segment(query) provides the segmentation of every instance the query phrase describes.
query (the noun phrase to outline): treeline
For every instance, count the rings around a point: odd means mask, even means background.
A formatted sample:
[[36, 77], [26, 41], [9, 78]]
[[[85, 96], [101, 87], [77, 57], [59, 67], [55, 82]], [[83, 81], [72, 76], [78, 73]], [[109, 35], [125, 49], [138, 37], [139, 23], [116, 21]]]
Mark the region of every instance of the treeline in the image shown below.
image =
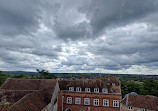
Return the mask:
[[46, 70], [41, 70], [37, 69], [35, 70], [39, 73], [35, 74], [29, 74], [31, 75], [25, 74], [4, 74], [1, 70], [0, 73], [0, 86], [4, 83], [7, 78], [12, 78], [27, 79], [56, 79], [57, 77], [53, 74], [50, 73]]
[[124, 95], [127, 94], [131, 92], [135, 92], [140, 95], [151, 95], [158, 96], [158, 80], [149, 79], [142, 81], [144, 82], [136, 83], [133, 81], [129, 82], [131, 81], [127, 81], [122, 78], [120, 79], [121, 81], [122, 95], [122, 96], [126, 96]]

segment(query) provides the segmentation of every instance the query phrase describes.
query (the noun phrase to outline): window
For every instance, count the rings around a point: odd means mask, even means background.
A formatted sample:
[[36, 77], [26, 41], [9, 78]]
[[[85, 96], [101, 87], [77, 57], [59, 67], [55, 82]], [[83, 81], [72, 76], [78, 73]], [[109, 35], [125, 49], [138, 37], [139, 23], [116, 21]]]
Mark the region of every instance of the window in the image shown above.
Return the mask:
[[80, 110], [78, 111], [86, 111], [82, 109]]
[[90, 88], [85, 88], [85, 92], [90, 92]]
[[74, 91], [74, 87], [69, 87], [69, 91]]
[[76, 92], [81, 92], [81, 88], [79, 87], [77, 87], [76, 90]]
[[88, 98], [84, 98], [84, 105], [90, 105], [90, 99]]
[[105, 99], [103, 99], [103, 106], [109, 106], [109, 100]]
[[143, 111], [149, 111], [147, 109], [143, 109]]
[[99, 88], [94, 88], [94, 92], [97, 93], [99, 93]]
[[99, 106], [99, 99], [94, 99], [93, 102], [94, 107], [95, 106]]
[[69, 108], [67, 108], [66, 111], [73, 111]]
[[107, 88], [103, 88], [102, 91], [102, 93], [108, 93], [108, 89]]
[[119, 107], [119, 101], [117, 100], [113, 100], [113, 107]]
[[112, 83], [112, 86], [115, 86], [115, 83]]
[[81, 104], [81, 98], [75, 98], [75, 104]]
[[67, 104], [72, 104], [72, 97], [67, 97]]
[[130, 106], [129, 105], [128, 110], [133, 110], [133, 108], [134, 107]]

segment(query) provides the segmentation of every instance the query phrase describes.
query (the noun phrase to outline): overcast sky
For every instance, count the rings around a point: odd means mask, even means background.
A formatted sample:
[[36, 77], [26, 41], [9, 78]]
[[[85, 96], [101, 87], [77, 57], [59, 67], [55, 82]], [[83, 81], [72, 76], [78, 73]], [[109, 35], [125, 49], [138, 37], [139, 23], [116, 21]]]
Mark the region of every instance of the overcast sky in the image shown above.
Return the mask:
[[0, 70], [11, 71], [35, 71], [35, 69], [45, 69], [51, 72], [91, 72], [114, 73], [123, 73], [146, 74], [158, 74], [158, 0], [0, 0]]

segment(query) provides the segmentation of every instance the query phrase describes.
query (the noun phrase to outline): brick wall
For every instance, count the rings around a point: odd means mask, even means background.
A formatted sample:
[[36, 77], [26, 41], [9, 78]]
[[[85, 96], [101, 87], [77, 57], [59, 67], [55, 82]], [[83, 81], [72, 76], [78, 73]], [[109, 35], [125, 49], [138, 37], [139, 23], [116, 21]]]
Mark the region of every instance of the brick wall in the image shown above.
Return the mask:
[[[114, 111], [118, 111], [120, 110], [119, 106], [118, 108], [114, 108], [113, 105], [113, 100], [119, 100], [120, 102], [121, 98], [121, 95], [104, 94], [102, 94], [89, 93], [79, 92], [81, 93], [73, 92], [59, 92], [58, 101], [58, 111], [62, 111], [62, 107], [63, 109], [63, 111], [64, 111], [68, 108], [72, 109], [74, 111], [78, 111], [82, 109], [86, 111], [112, 111], [110, 110]], [[103, 106], [103, 99], [108, 99], [109, 101], [109, 107], [107, 107]], [[81, 103], [80, 105], [76, 105], [75, 103], [75, 99], [76, 97], [80, 97], [81, 99]], [[90, 105], [86, 106], [85, 104], [84, 106], [84, 98], [90, 98]], [[99, 99], [99, 106], [93, 106], [93, 99]], [[67, 97], [72, 97], [72, 104], [67, 104], [66, 101]], [[62, 96], [63, 98], [63, 103], [62, 100]], [[89, 109], [91, 110], [88, 110]]]

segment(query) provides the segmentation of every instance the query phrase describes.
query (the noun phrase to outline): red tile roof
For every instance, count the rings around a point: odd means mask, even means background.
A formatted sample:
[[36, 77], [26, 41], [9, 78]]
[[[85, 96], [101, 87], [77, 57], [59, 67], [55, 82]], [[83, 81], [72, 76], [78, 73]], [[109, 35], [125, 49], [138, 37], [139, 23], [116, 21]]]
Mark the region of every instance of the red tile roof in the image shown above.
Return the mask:
[[32, 91], [26, 90], [4, 90], [2, 91], [1, 89], [0, 93], [1, 91], [0, 100], [1, 100], [5, 99], [12, 104], [16, 102], [21, 99], [21, 98], [27, 94], [35, 92], [31, 90]]
[[114, 93], [112, 92], [116, 93], [120, 93], [121, 91], [120, 87], [114, 87], [110, 84], [113, 83], [117, 84], [115, 85], [120, 85], [119, 80], [115, 78], [112, 78], [112, 80], [110, 79], [111, 80], [105, 79], [94, 79], [78, 80], [59, 80], [59, 84], [60, 90], [68, 90], [70, 86], [71, 87], [80, 87], [84, 90], [86, 88], [91, 88], [93, 90], [94, 88], [98, 88], [101, 90], [99, 91], [103, 91], [100, 89], [105, 88], [107, 88], [109, 92], [110, 93]]
[[57, 82], [56, 80], [46, 79], [9, 79], [5, 81], [5, 83], [1, 86], [0, 93], [0, 99], [6, 98], [8, 102], [14, 104], [9, 107], [9, 111], [38, 111], [44, 108], [51, 100], [52, 95]]
[[154, 110], [158, 110], [158, 97], [152, 96], [147, 95], [147, 96], [142, 95], [138, 95], [128, 94], [130, 95], [126, 95], [126, 96], [122, 102], [120, 102], [128, 106], [132, 106], [140, 108], [149, 109]]
[[56, 81], [51, 80], [53, 81], [51, 85], [50, 86], [45, 88], [26, 95], [21, 99], [17, 102], [8, 108], [8, 111], [39, 111], [41, 110], [51, 102], [52, 95], [54, 91], [56, 83]]
[[39, 89], [43, 88], [47, 86], [50, 86], [53, 81], [54, 80], [48, 79], [7, 79], [3, 85], [2, 84], [1, 89], [12, 90], [41, 90]]

